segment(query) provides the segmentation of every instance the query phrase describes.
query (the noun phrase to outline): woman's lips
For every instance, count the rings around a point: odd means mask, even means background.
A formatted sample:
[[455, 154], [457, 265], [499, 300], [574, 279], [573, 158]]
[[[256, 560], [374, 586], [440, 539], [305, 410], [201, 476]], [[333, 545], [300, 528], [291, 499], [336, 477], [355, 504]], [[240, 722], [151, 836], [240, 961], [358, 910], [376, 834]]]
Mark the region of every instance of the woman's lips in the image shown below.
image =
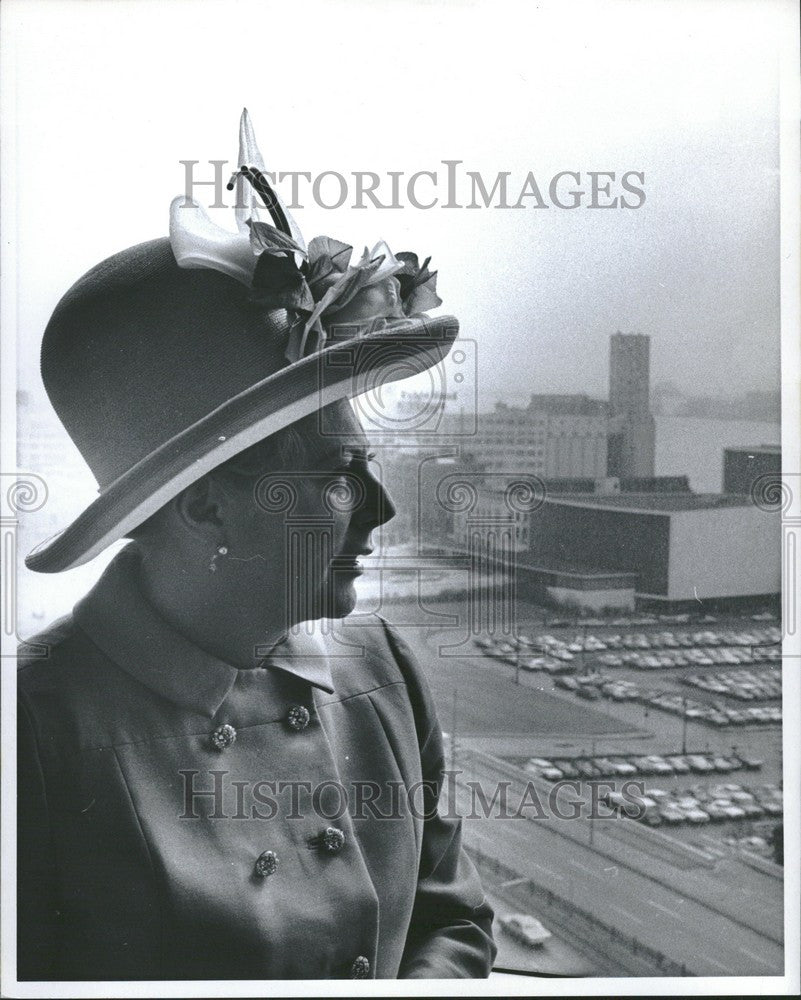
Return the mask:
[[[343, 573], [359, 575], [364, 572], [364, 568], [358, 554], [352, 555], [340, 555], [332, 559], [330, 565], [332, 569], [339, 573]], [[369, 551], [359, 554], [370, 555]]]

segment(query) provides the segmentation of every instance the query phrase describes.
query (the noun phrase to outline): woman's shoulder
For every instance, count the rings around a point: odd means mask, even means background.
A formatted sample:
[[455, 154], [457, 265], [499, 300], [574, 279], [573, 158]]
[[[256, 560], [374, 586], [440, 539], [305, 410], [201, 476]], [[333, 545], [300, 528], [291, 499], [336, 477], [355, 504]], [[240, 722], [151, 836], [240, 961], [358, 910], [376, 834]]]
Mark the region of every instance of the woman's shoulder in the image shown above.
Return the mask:
[[21, 641], [17, 649], [18, 683], [22, 688], [30, 687], [57, 676], [69, 663], [76, 653], [75, 645], [81, 642], [71, 613], [57, 619], [44, 629], [27, 639]]
[[356, 616], [336, 622], [326, 640], [336, 688], [340, 696], [345, 692], [349, 696], [361, 689], [365, 690], [402, 684], [409, 689], [413, 702], [428, 702], [431, 696], [421, 660], [426, 659], [424, 638], [416, 626], [407, 627], [390, 621], [381, 615], [375, 613]]

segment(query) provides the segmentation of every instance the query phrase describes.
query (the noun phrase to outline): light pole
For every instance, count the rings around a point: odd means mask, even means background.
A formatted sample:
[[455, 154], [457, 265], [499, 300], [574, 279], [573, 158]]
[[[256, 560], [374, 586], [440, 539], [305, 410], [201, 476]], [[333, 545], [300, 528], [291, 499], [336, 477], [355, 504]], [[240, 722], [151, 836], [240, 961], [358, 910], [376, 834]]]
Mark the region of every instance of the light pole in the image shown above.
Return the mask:
[[687, 750], [687, 733], [688, 727], [687, 704], [687, 697], [685, 694], [682, 699], [682, 733], [681, 752], [682, 756], [686, 756]]
[[458, 689], [454, 687], [453, 696], [452, 721], [451, 742], [450, 751], [451, 749], [451, 771], [453, 771], [455, 767], [456, 735], [457, 717], [457, 707]]
[[[688, 699], [686, 695], [682, 695], [681, 740], [681, 755], [686, 757], [687, 751], [687, 740], [688, 726], [687, 705]], [[659, 697], [666, 694], [675, 694], [675, 692], [667, 690], [658, 690], [650, 693], [649, 697]], [[648, 718], [649, 714], [649, 706], [646, 701], [644, 704], [644, 718]]]
[[[589, 826], [589, 846], [593, 847], [594, 841], [594, 819], [593, 810], [595, 799], [591, 791]], [[591, 743], [591, 756], [594, 760], [596, 753], [596, 741], [593, 739]]]

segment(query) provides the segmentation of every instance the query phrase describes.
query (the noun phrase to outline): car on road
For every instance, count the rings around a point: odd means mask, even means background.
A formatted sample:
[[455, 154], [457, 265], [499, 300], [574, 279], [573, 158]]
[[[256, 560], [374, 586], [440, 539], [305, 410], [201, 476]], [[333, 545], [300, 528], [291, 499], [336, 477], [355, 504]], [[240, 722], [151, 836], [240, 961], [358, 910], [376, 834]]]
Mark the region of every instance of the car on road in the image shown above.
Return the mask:
[[502, 929], [521, 944], [530, 947], [541, 947], [554, 935], [536, 918], [529, 914], [509, 914], [499, 917], [498, 921]]

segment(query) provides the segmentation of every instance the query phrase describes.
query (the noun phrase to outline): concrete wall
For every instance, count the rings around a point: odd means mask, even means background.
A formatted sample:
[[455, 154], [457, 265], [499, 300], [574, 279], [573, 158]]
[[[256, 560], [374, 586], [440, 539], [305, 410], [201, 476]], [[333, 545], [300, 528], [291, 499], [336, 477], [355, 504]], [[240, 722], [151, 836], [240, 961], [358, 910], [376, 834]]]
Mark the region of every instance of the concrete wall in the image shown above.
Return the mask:
[[670, 530], [668, 596], [672, 600], [682, 600], [772, 594], [779, 593], [781, 578], [781, 523], [779, 513], [768, 513], [752, 505], [748, 506], [672, 513]]
[[590, 590], [551, 586], [545, 586], [546, 597], [556, 605], [573, 608], [579, 608], [597, 612], [609, 608], [624, 610], [633, 610], [635, 606], [635, 595], [634, 588], [610, 590]]
[[529, 561], [534, 565], [539, 561], [556, 560], [579, 565], [601, 567], [608, 571], [612, 570], [638, 573], [638, 591], [667, 597], [670, 516], [666, 514], [642, 513], [577, 506], [554, 501], [545, 503], [531, 515], [531, 540]]

